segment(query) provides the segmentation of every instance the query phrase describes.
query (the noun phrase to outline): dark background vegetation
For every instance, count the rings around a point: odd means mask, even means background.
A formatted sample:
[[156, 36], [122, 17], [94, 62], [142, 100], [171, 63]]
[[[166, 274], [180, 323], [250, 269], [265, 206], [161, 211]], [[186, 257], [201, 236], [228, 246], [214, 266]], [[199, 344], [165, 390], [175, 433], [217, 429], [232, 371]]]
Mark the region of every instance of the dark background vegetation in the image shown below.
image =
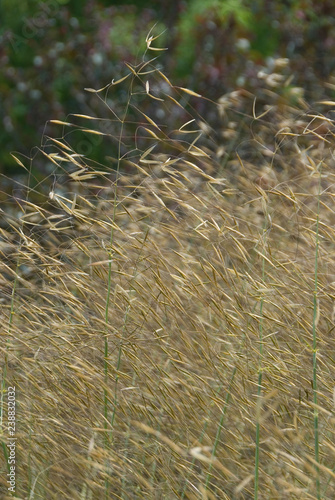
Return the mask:
[[[289, 58], [287, 73], [292, 79], [283, 90], [278, 82], [272, 83], [278, 93], [303, 87], [304, 97], [309, 105], [326, 95], [330, 99], [334, 91], [335, 10], [332, 1], [288, 0], [280, 2], [268, 0], [178, 0], [174, 3], [159, 1], [50, 0], [43, 2], [36, 0], [22, 0], [18, 2], [2, 0], [0, 7], [1, 26], [0, 31], [0, 117], [1, 123], [0, 146], [0, 171], [14, 176], [18, 167], [9, 154], [12, 150], [30, 156], [32, 147], [40, 144], [46, 121], [50, 119], [64, 120], [69, 113], [96, 114], [106, 113], [99, 100], [83, 91], [85, 87], [99, 88], [124, 74], [124, 61], [135, 63], [142, 58], [147, 33], [155, 24], [155, 34], [163, 33], [157, 44], [170, 50], [158, 53], [165, 72], [175, 83], [192, 89], [214, 100], [235, 89], [244, 89], [256, 94], [266, 74], [272, 72], [273, 58]], [[92, 146], [91, 156], [102, 162], [111, 151], [107, 151], [107, 146]], [[201, 102], [199, 111], [203, 117], [210, 120], [210, 108]], [[44, 165], [36, 162], [33, 167], [43, 175]], [[113, 99], [122, 100], [122, 92], [113, 94]]]

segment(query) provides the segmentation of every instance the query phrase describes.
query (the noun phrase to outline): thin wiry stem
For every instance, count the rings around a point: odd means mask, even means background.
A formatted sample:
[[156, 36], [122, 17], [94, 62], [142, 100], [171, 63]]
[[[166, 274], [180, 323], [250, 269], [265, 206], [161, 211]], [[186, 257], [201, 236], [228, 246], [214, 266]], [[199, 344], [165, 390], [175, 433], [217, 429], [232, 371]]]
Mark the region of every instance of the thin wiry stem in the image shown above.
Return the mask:
[[[118, 143], [118, 158], [116, 172], [116, 176], [114, 188], [114, 196], [112, 218], [112, 225], [109, 244], [108, 259], [108, 269], [107, 292], [105, 310], [105, 321], [106, 331], [104, 337], [104, 381], [105, 385], [104, 390], [104, 418], [105, 440], [105, 448], [108, 448], [109, 444], [109, 440], [112, 434], [116, 412], [117, 399], [118, 371], [121, 362], [122, 352], [122, 346], [119, 347], [116, 369], [115, 385], [114, 390], [114, 398], [112, 414], [110, 424], [109, 421], [108, 387], [109, 379], [109, 347], [108, 336], [109, 315], [110, 301], [112, 286], [112, 269], [113, 255], [114, 231], [116, 216], [118, 193], [118, 185], [120, 174], [121, 152], [121, 147], [125, 121], [127, 116], [130, 103], [132, 83], [129, 90], [129, 96], [121, 123], [120, 133]], [[105, 488], [105, 493], [106, 499], [109, 498], [109, 482], [107, 478]], [[109, 425], [111, 430], [109, 435], [108, 431]]]
[[255, 500], [259, 499], [258, 498], [259, 488], [259, 470], [260, 448], [260, 418], [261, 404], [262, 382], [263, 369], [262, 365], [263, 351], [263, 309], [264, 299], [262, 296], [260, 304], [260, 311], [259, 334], [259, 363], [258, 374], [257, 393], [256, 416], [256, 434], [255, 447], [256, 445], [255, 454], [255, 483], [254, 496]]
[[[223, 428], [223, 424], [227, 409], [230, 400], [232, 388], [237, 369], [238, 368], [234, 367], [226, 396], [225, 402], [221, 414], [220, 419], [215, 438], [212, 453], [212, 462], [215, 458], [221, 434]], [[212, 463], [209, 466], [209, 470], [206, 477], [205, 486], [206, 491], [208, 488], [211, 477]]]
[[321, 500], [320, 482], [319, 455], [319, 426], [318, 403], [317, 371], [317, 334], [318, 312], [318, 266], [319, 244], [319, 224], [320, 202], [321, 180], [321, 170], [319, 176], [318, 202], [317, 205], [316, 228], [315, 237], [315, 254], [314, 277], [313, 309], [313, 322], [312, 326], [313, 342], [313, 391], [314, 413], [314, 447], [315, 455], [316, 487], [318, 500]]
[[[262, 388], [263, 368], [263, 316], [264, 296], [262, 292], [260, 303], [259, 322], [259, 346], [258, 369], [257, 395], [256, 412], [256, 426], [255, 449], [255, 459], [254, 482], [254, 499], [257, 500], [259, 492], [259, 474], [260, 452], [260, 425]], [[263, 284], [265, 277], [265, 243], [267, 234], [269, 229], [264, 228], [262, 242], [263, 246], [262, 253], [262, 278]], [[269, 216], [268, 217], [271, 227], [271, 220]]]

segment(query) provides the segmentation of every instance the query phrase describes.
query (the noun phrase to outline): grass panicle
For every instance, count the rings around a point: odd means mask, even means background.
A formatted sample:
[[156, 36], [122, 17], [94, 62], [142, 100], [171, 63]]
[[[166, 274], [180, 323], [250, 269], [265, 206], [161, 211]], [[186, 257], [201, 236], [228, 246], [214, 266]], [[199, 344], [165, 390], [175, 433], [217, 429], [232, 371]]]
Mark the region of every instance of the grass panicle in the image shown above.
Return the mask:
[[[0, 213], [1, 325], [10, 325], [1, 335], [2, 363], [2, 415], [1, 498], [8, 494], [6, 479], [7, 388], [15, 382], [17, 393], [16, 497], [82, 500], [106, 498], [142, 499], [332, 499], [334, 490], [334, 321], [335, 299], [334, 257], [335, 253], [333, 124], [327, 102], [310, 109], [304, 100], [291, 97], [289, 83], [285, 91], [266, 87], [256, 95], [240, 90], [226, 94], [216, 104], [170, 81], [150, 55], [155, 39], [148, 37], [146, 56], [135, 66], [127, 64], [114, 81], [98, 90], [88, 89], [87, 98], [101, 100], [101, 116], [70, 114], [66, 119], [49, 121], [40, 147], [33, 151], [31, 160], [14, 153], [17, 163], [30, 173], [28, 196], [22, 194], [28, 180], [16, 179], [12, 196], [2, 191], [3, 209]], [[111, 152], [103, 165], [90, 158], [89, 150], [105, 141]], [[43, 179], [31, 166], [43, 159], [47, 173]], [[205, 105], [207, 121], [201, 115]]]

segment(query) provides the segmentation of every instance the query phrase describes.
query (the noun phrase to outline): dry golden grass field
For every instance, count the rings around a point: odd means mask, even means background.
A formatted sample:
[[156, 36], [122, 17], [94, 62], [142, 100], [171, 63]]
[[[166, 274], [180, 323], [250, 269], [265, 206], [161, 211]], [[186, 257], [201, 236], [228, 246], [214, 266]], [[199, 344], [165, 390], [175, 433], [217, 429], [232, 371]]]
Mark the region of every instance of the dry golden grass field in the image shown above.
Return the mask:
[[[334, 125], [331, 112], [335, 103], [307, 105], [298, 90], [281, 83], [286, 92], [267, 86], [259, 98], [241, 90], [225, 95], [217, 104], [203, 100], [216, 114], [220, 128], [212, 127], [195, 112], [201, 98], [189, 90], [175, 86], [151, 64], [143, 63], [135, 67], [125, 66], [124, 79], [88, 96], [106, 103], [117, 85], [128, 92], [123, 106], [109, 110], [110, 120], [71, 114], [64, 122], [50, 121], [54, 136], [44, 136], [31, 161], [15, 153], [18, 162], [28, 171], [26, 185], [17, 186], [16, 195], [7, 199], [1, 211], [0, 237], [2, 400], [1, 499], [12, 498], [7, 479], [9, 455], [8, 396], [15, 386], [15, 498], [59, 500], [138, 499], [219, 499], [270, 500], [335, 498], [334, 354], [335, 298]], [[110, 141], [112, 155], [100, 166], [76, 150], [75, 132], [80, 129], [88, 141]], [[36, 155], [43, 156], [51, 171], [42, 182], [36, 183], [31, 168]], [[151, 116], [141, 111], [141, 104], [152, 99]]]

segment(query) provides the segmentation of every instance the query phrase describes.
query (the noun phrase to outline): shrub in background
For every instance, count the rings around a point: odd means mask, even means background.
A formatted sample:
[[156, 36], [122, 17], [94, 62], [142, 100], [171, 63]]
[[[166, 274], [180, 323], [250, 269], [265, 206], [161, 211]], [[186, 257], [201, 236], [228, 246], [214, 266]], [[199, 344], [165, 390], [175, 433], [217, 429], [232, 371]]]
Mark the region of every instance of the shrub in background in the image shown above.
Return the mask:
[[[197, 0], [178, 2], [174, 9], [149, 3], [143, 4], [119, 1], [111, 7], [103, 1], [88, 2], [51, 0], [47, 2], [25, 1], [17, 5], [4, 0], [0, 6], [2, 23], [0, 30], [1, 41], [0, 59], [3, 69], [0, 79], [1, 96], [0, 117], [4, 127], [0, 142], [0, 168], [12, 174], [15, 164], [5, 151], [9, 149], [22, 151], [26, 144], [37, 144], [42, 133], [44, 124], [50, 115], [61, 120], [73, 109], [84, 114], [91, 113], [99, 117], [103, 111], [96, 101], [89, 102], [84, 98], [82, 89], [87, 86], [97, 88], [100, 82], [119, 78], [121, 69], [119, 60], [127, 60], [134, 65], [139, 60], [143, 35], [158, 21], [158, 31], [168, 30], [164, 35], [171, 49], [165, 56], [164, 65], [178, 84], [217, 100], [222, 95], [239, 88], [255, 93], [263, 85], [258, 76], [269, 64], [266, 58], [289, 58], [290, 73], [293, 78], [293, 86], [304, 87], [310, 102], [326, 96], [333, 98], [333, 65], [331, 53], [335, 38], [331, 3], [299, 0], [284, 3], [244, 0], [240, 2], [209, 0], [201, 3]], [[94, 156], [97, 161], [103, 161], [108, 152], [102, 148], [95, 148]], [[199, 112], [209, 120], [206, 107], [200, 105]], [[35, 174], [44, 167], [35, 163]]]

